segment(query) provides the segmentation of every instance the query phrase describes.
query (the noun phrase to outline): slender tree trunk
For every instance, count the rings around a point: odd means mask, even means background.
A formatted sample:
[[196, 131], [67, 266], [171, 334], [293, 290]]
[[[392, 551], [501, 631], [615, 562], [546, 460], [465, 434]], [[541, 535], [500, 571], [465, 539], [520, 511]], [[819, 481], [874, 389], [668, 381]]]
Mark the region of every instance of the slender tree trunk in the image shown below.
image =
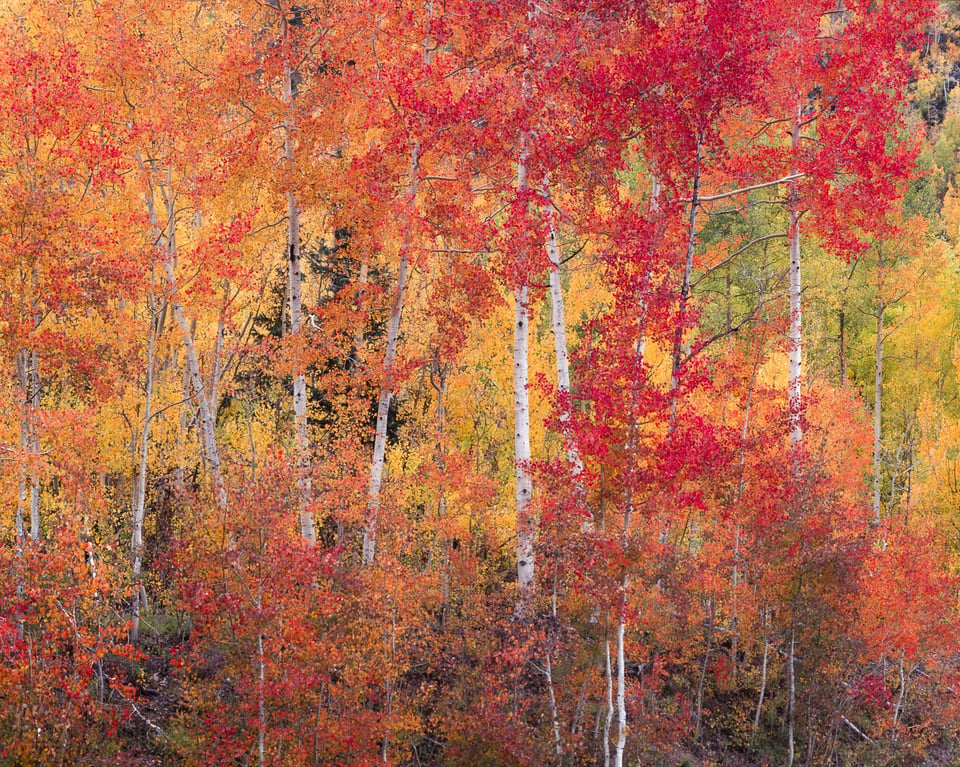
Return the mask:
[[[795, 450], [802, 446], [803, 434], [802, 361], [802, 303], [799, 191], [797, 182], [791, 182], [789, 201], [789, 283], [790, 309], [788, 386], [790, 439], [791, 447]], [[787, 767], [792, 767], [795, 757], [796, 682], [795, 673], [795, 646], [796, 620], [795, 613], [791, 619], [790, 638], [787, 665], [788, 701], [787, 705], [788, 753]], [[794, 152], [798, 148], [801, 138], [800, 114], [799, 109], [791, 133], [791, 142]]]
[[761, 608], [761, 618], [763, 634], [763, 651], [762, 658], [760, 688], [755, 714], [751, 741], [752, 743], [759, 731], [767, 681], [768, 663], [770, 645], [768, 639], [767, 612], [765, 608]]
[[[39, 543], [41, 525], [39, 500], [40, 488], [37, 463], [41, 452], [39, 434], [38, 418], [40, 410], [40, 384], [38, 355], [34, 349], [25, 347], [18, 351], [16, 361], [21, 398], [20, 429], [22, 460], [19, 484], [19, 500], [17, 512], [17, 529], [20, 542], [25, 541], [24, 516], [28, 502], [30, 517], [30, 538], [35, 543]], [[25, 295], [21, 294], [21, 317], [29, 320], [31, 329], [35, 332], [40, 322], [38, 303], [39, 279], [37, 266], [32, 265], [28, 278], [21, 270], [21, 283], [25, 290], [29, 278], [29, 303]]]
[[554, 741], [554, 745], [558, 767], [562, 766], [563, 756], [563, 741], [561, 733], [559, 716], [553, 681], [553, 677], [551, 653], [547, 652], [546, 657], [545, 676], [547, 683], [549, 699], [549, 703], [553, 729]]
[[518, 611], [522, 613], [532, 598], [535, 586], [535, 561], [534, 546], [536, 534], [536, 525], [532, 505], [532, 478], [530, 474], [531, 449], [530, 438], [530, 418], [528, 384], [528, 341], [529, 337], [528, 298], [528, 289], [526, 285], [514, 289], [514, 335], [513, 354], [515, 476], [517, 520], [518, 581], [519, 595]]
[[873, 484], [873, 527], [879, 527], [881, 520], [881, 474], [882, 418], [883, 360], [884, 314], [885, 306], [883, 298], [883, 254], [882, 246], [879, 250], [878, 273], [878, 296], [876, 312], [875, 378], [874, 403], [873, 407], [874, 413]]
[[[561, 260], [556, 227], [551, 223], [547, 249], [550, 265], [551, 326], [554, 337], [555, 354], [557, 373], [557, 384], [561, 402], [561, 409], [559, 416], [561, 427], [566, 427], [571, 419], [571, 405], [570, 399], [571, 389], [567, 341], [565, 327], [565, 315], [561, 268]], [[567, 445], [567, 457], [576, 485], [581, 489], [582, 483], [583, 464], [576, 441], [564, 434]]]
[[605, 666], [607, 686], [606, 689], [607, 697], [606, 714], [604, 726], [603, 740], [604, 752], [604, 767], [609, 767], [610, 763], [610, 736], [614, 711], [614, 693], [610, 643], [608, 633], [605, 642]]
[[[791, 447], [796, 448], [800, 446], [803, 437], [802, 424], [803, 406], [801, 384], [802, 345], [801, 306], [801, 267], [799, 194], [798, 185], [795, 181], [791, 183], [789, 202], [789, 252], [790, 256], [789, 273], [790, 318], [789, 337], [789, 366], [788, 383], [790, 435]], [[794, 123], [792, 133], [792, 147], [796, 150], [801, 139], [799, 114]]]
[[375, 557], [377, 530], [387, 436], [388, 418], [394, 383], [394, 369], [409, 263], [409, 254], [412, 244], [413, 221], [419, 184], [419, 144], [415, 144], [411, 151], [407, 190], [407, 217], [400, 247], [400, 259], [397, 285], [388, 325], [387, 340], [382, 383], [379, 395], [373, 461], [369, 485], [368, 506], [363, 537], [362, 562], [364, 566], [372, 565]]
[[739, 647], [739, 603], [737, 590], [740, 578], [740, 549], [742, 522], [740, 515], [740, 507], [745, 487], [745, 463], [753, 394], [762, 355], [764, 338], [757, 344], [757, 352], [751, 374], [751, 378], [746, 399], [743, 424], [741, 431], [740, 472], [735, 503], [735, 526], [733, 559], [731, 581], [731, 643], [730, 656], [733, 681], [735, 686], [738, 669], [737, 655]]
[[171, 297], [170, 301], [176, 320], [181, 328], [184, 339], [186, 371], [191, 383], [192, 389], [199, 408], [199, 428], [203, 458], [210, 472], [214, 496], [221, 511], [226, 511], [228, 507], [227, 495], [222, 473], [221, 463], [215, 437], [215, 424], [206, 394], [206, 388], [200, 373], [193, 335], [177, 296], [176, 278], [169, 260], [165, 266]]
[[[175, 209], [175, 196], [171, 193], [166, 196], [167, 216], [167, 246], [163, 260], [164, 273], [167, 281], [168, 303], [183, 334], [185, 357], [185, 373], [190, 383], [199, 413], [199, 429], [202, 457], [210, 473], [214, 497], [221, 511], [226, 512], [229, 507], [215, 435], [215, 423], [206, 391], [206, 387], [200, 372], [193, 331], [185, 316], [179, 296], [175, 265], [177, 255]], [[148, 196], [148, 206], [152, 214], [152, 221], [156, 221], [151, 190]]]
[[258, 767], [265, 767], [265, 745], [267, 730], [267, 717], [265, 697], [266, 665], [264, 642], [264, 634], [260, 622], [262, 618], [263, 600], [263, 584], [262, 559], [266, 552], [263, 539], [263, 532], [259, 531], [261, 540], [260, 555], [261, 560], [258, 564], [258, 578], [256, 604], [257, 614], [257, 727]]
[[[185, 447], [189, 430], [195, 420], [195, 409], [191, 407], [183, 407], [180, 412], [179, 425], [176, 442], [177, 465], [175, 470], [174, 483], [178, 495], [182, 496], [186, 490], [186, 477], [187, 469], [185, 451]], [[181, 379], [181, 387], [182, 399], [185, 403], [189, 403], [191, 399], [191, 380], [185, 364]], [[176, 368], [178, 354], [176, 349], [173, 355], [173, 364]], [[196, 326], [194, 321], [191, 327], [192, 334]]]
[[582, 719], [590, 685], [591, 677], [589, 673], [585, 673], [577, 703], [572, 714], [569, 730], [570, 736], [575, 736], [580, 728], [580, 724]]
[[732, 327], [732, 281], [731, 266], [729, 263], [725, 270], [725, 332], [730, 335]]
[[[626, 743], [627, 727], [625, 697], [625, 632], [627, 601], [627, 595], [630, 583], [629, 575], [626, 571], [621, 578], [618, 603], [618, 611], [616, 633], [617, 678], [617, 688], [616, 695], [618, 728], [614, 754], [614, 767], [623, 767], [623, 762]], [[628, 487], [624, 517], [624, 525], [621, 543], [625, 552], [629, 541], [629, 528], [632, 512], [632, 492]], [[634, 441], [633, 435], [631, 441], [631, 448]]]
[[[384, 683], [384, 726], [381, 747], [380, 761], [384, 764], [388, 764], [390, 739], [390, 720], [392, 711], [393, 678], [387, 673]], [[390, 598], [391, 608], [391, 625], [389, 639], [389, 668], [392, 673], [396, 663], [396, 619], [397, 613], [396, 592]]]
[[432, 569], [435, 555], [435, 551], [438, 547], [441, 552], [440, 574], [441, 598], [440, 623], [444, 622], [449, 602], [450, 590], [450, 573], [449, 538], [444, 528], [447, 506], [445, 488], [445, 473], [447, 464], [445, 439], [447, 371], [445, 366], [440, 362], [439, 353], [436, 349], [430, 373], [430, 381], [437, 394], [437, 401], [435, 431], [436, 436], [435, 463], [438, 475], [437, 527], [424, 570], [428, 572]]
[[707, 600], [710, 602], [710, 611], [708, 617], [709, 624], [706, 628], [706, 635], [705, 652], [701, 668], [701, 673], [698, 681], [696, 697], [695, 722], [695, 738], [699, 740], [702, 729], [702, 716], [703, 696], [708, 665], [712, 647], [715, 620], [714, 617], [715, 608], [711, 600]]
[[[626, 742], [625, 671], [625, 652], [624, 648], [626, 615], [630, 582], [628, 571], [620, 577], [616, 637], [617, 669], [617, 703], [618, 729], [614, 757], [615, 767], [622, 767]], [[642, 294], [639, 298], [639, 328], [634, 350], [634, 383], [631, 395], [627, 442], [625, 446], [628, 459], [632, 462], [637, 443], [639, 426], [637, 413], [640, 391], [639, 381], [645, 354], [646, 299]], [[620, 542], [622, 551], [626, 554], [630, 541], [630, 531], [633, 509], [633, 489], [634, 471], [628, 471], [625, 480], [623, 524]], [[651, 212], [659, 212], [659, 180], [654, 176], [651, 203]]]
[[[528, 390], [529, 376], [528, 352], [529, 338], [529, 291], [525, 274], [520, 283], [513, 285], [514, 311], [513, 372], [515, 473], [515, 493], [517, 528], [518, 615], [523, 615], [532, 600], [535, 589], [535, 555], [536, 521], [532, 505], [533, 486], [530, 471], [531, 454], [529, 396]], [[528, 161], [530, 136], [527, 131], [520, 130], [516, 188], [519, 196], [528, 192]], [[521, 101], [525, 103], [530, 99], [532, 84], [529, 68], [525, 66], [521, 78]], [[527, 2], [528, 35], [532, 34], [538, 12], [535, 3]], [[529, 56], [529, 43], [525, 42], [523, 48], [524, 56]]]
[[907, 683], [907, 679], [904, 668], [904, 653], [902, 650], [899, 662], [899, 679], [900, 685], [897, 702], [894, 708], [892, 723], [891, 739], [895, 741], [897, 738], [897, 727], [902, 717], [905, 699]]
[[212, 412], [216, 418], [219, 402], [219, 386], [224, 373], [224, 361], [223, 356], [226, 327], [226, 315], [230, 299], [230, 284], [228, 280], [224, 280], [223, 286], [224, 290], [224, 299], [219, 318], [217, 331], [213, 351], [213, 358], [208, 387], [209, 403]]
[[155, 371], [155, 349], [160, 314], [157, 310], [155, 297], [151, 286], [151, 292], [149, 297], [150, 323], [148, 334], [143, 425], [141, 431], [138, 470], [134, 490], [132, 516], [131, 549], [133, 564], [132, 624], [129, 634], [130, 640], [133, 644], [139, 639], [140, 617], [144, 590], [141, 579], [143, 544], [143, 525], [145, 514], [145, 503], [148, 468], [149, 443], [152, 418], [152, 405]]
[[787, 767], [792, 767], [795, 757], [795, 735], [796, 701], [795, 656], [795, 627], [791, 626], [789, 649], [787, 659], [787, 674], [788, 696], [787, 706], [788, 752]]
[[27, 462], [28, 449], [27, 434], [24, 428], [24, 415], [21, 413], [21, 432], [20, 447], [21, 453], [18, 483], [17, 508], [15, 514], [15, 532], [17, 549], [20, 553], [26, 540], [25, 519], [25, 509], [26, 505], [28, 473]]
[[[215, 435], [215, 422], [204, 382], [201, 375], [195, 346], [193, 329], [186, 319], [180, 302], [175, 268], [177, 259], [175, 195], [171, 189], [168, 193], [161, 184], [160, 188], [166, 207], [166, 246], [162, 254], [163, 269], [167, 285], [167, 301], [163, 311], [169, 306], [183, 334], [185, 357], [185, 378], [193, 392], [199, 410], [201, 453], [205, 464], [209, 469], [214, 497], [221, 511], [226, 512], [228, 508], [227, 497]], [[159, 240], [160, 227], [156, 211], [152, 183], [146, 193], [146, 204], [154, 236], [154, 243]]]
[[[393, 393], [394, 379], [394, 367], [408, 271], [409, 255], [412, 245], [414, 221], [420, 177], [420, 144], [416, 141], [412, 144], [407, 182], [407, 213], [401, 240], [397, 288], [388, 324], [388, 332], [382, 383], [379, 395], [373, 459], [369, 484], [367, 513], [364, 528], [362, 550], [362, 562], [364, 566], [372, 565], [375, 557], [377, 529], [379, 518], [381, 489], [385, 458], [389, 409]], [[433, 53], [429, 26], [433, 13], [433, 0], [427, 0], [427, 32], [423, 41], [423, 62], [425, 69], [432, 61]], [[361, 269], [361, 283], [365, 282], [366, 272]]]
[[816, 746], [817, 739], [814, 724], [814, 708], [812, 705], [812, 698], [815, 685], [811, 684], [808, 688], [806, 704], [807, 708], [807, 733], [808, 737], [807, 744], [807, 753], [805, 763], [808, 767], [812, 764]]
[[38, 371], [38, 358], [35, 351], [28, 349], [21, 349], [17, 355], [17, 371], [21, 392], [20, 437], [22, 460], [19, 482], [19, 498], [16, 516], [16, 532], [19, 543], [26, 540], [25, 519], [26, 509], [29, 508], [30, 522], [29, 538], [36, 544], [40, 539], [39, 481], [36, 464], [40, 453], [37, 419], [40, 405], [40, 383]]
[[614, 767], [623, 767], [627, 730], [625, 696], [625, 650], [624, 645], [625, 625], [626, 593], [628, 585], [628, 577], [624, 575], [621, 584], [622, 595], [620, 599], [618, 621], [616, 632], [617, 678], [617, 721], [618, 725], [614, 756]]
[[696, 162], [690, 208], [686, 255], [672, 353], [672, 370], [670, 388], [670, 427], [671, 433], [676, 427], [676, 420], [682, 361], [682, 345], [684, 328], [691, 289], [691, 279], [696, 241], [696, 224], [699, 202], [699, 190], [701, 171], [702, 136], [698, 134], [696, 148]]
[[842, 385], [846, 380], [846, 364], [845, 341], [845, 311], [842, 307], [839, 311], [838, 349], [839, 371], [839, 381]]
[[[293, 185], [296, 171], [293, 108], [296, 92], [294, 72], [289, 63], [285, 60], [283, 74], [283, 99], [288, 114], [284, 122], [284, 156], [289, 177], [290, 185], [286, 194], [288, 227], [287, 232], [287, 249], [288, 271], [287, 292], [291, 335], [298, 339], [303, 333], [302, 278], [300, 220], [300, 208]], [[307, 414], [307, 397], [305, 372], [302, 357], [303, 351], [298, 343], [296, 350], [296, 361], [293, 379], [293, 402], [297, 479], [301, 536], [310, 546], [316, 543], [316, 533], [313, 515], [310, 507], [312, 499], [312, 466]], [[281, 19], [281, 28], [284, 44], [289, 44], [289, 25], [285, 13]]]

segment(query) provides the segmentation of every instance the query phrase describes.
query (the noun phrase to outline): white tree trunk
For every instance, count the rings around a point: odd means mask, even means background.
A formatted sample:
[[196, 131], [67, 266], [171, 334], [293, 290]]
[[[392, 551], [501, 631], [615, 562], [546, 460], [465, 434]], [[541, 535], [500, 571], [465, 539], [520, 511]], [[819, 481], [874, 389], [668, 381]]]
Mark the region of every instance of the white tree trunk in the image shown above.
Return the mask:
[[[612, 723], [614, 708], [614, 688], [609, 636], [608, 632], [605, 641], [605, 669], [607, 685], [606, 686], [606, 713], [604, 725], [603, 743], [604, 751], [604, 767], [610, 767], [610, 732], [612, 727]], [[606, 631], [609, 632], [609, 626]]]
[[[802, 345], [801, 308], [800, 233], [799, 222], [800, 218], [797, 182], [792, 182], [790, 197], [789, 222], [789, 250], [790, 254], [789, 277], [790, 315], [789, 340], [789, 366], [788, 383], [790, 438], [792, 448], [796, 448], [802, 443], [802, 415], [803, 409], [801, 383]], [[794, 124], [792, 134], [792, 145], [794, 149], [800, 144], [800, 123], [798, 117]]]
[[383, 378], [379, 395], [373, 459], [369, 486], [367, 514], [363, 536], [362, 562], [364, 566], [371, 566], [375, 560], [377, 530], [385, 455], [389, 409], [393, 393], [394, 379], [394, 369], [409, 263], [409, 253], [412, 243], [413, 221], [419, 184], [419, 145], [415, 144], [411, 151], [407, 190], [408, 204], [407, 217], [400, 247], [400, 257], [397, 286], [388, 324], [387, 340], [384, 364]]
[[616, 636], [617, 672], [617, 717], [618, 721], [617, 738], [614, 755], [614, 767], [623, 767], [627, 728], [625, 700], [625, 654], [624, 645], [625, 625], [626, 591], [629, 581], [625, 575], [621, 584], [622, 592], [620, 601]]
[[172, 265], [169, 260], [164, 264], [171, 296], [170, 302], [176, 320], [180, 326], [184, 338], [186, 373], [191, 383], [193, 394], [199, 410], [199, 429], [201, 440], [202, 456], [209, 470], [215, 499], [221, 511], [226, 511], [228, 507], [226, 490], [222, 474], [222, 469], [215, 437], [215, 424], [200, 371], [193, 335], [177, 296], [177, 284]]
[[[257, 717], [258, 725], [258, 767], [262, 767], [266, 764], [265, 751], [265, 746], [267, 731], [267, 716], [265, 698], [265, 689], [266, 667], [264, 641], [264, 633], [260, 621], [262, 615], [263, 595], [263, 579], [262, 572], [258, 584], [256, 604], [258, 621], [257, 630], [257, 699], [258, 713]], [[264, 549], [261, 545], [260, 557], [263, 557], [265, 553]]]
[[21, 349], [17, 355], [17, 371], [21, 392], [20, 437], [22, 460], [19, 484], [19, 498], [16, 516], [16, 533], [20, 545], [26, 539], [25, 522], [25, 512], [29, 502], [30, 526], [30, 539], [35, 543], [39, 543], [40, 536], [39, 480], [35, 463], [40, 453], [40, 448], [37, 420], [40, 404], [40, 385], [38, 369], [38, 358], [35, 351], [28, 349]]
[[515, 310], [513, 355], [514, 413], [515, 429], [514, 433], [517, 527], [519, 608], [521, 613], [529, 603], [535, 589], [535, 562], [534, 545], [536, 534], [536, 525], [532, 505], [532, 479], [530, 473], [531, 450], [530, 437], [530, 418], [528, 384], [529, 377], [528, 362], [529, 323], [528, 312], [528, 286], [514, 288], [514, 306]]
[[155, 370], [155, 348], [159, 317], [152, 291], [149, 299], [150, 317], [150, 324], [148, 335], [143, 425], [141, 430], [138, 472], [134, 489], [132, 516], [131, 549], [133, 562], [132, 626], [129, 633], [130, 641], [135, 643], [139, 639], [140, 616], [143, 592], [141, 580], [143, 540], [143, 525], [145, 514], [145, 502], [148, 466], [149, 441], [152, 418], [152, 404]]
[[[415, 142], [412, 148], [407, 183], [407, 216], [401, 240], [397, 290], [388, 325], [388, 334], [384, 365], [383, 379], [379, 396], [375, 436], [374, 453], [368, 493], [368, 508], [364, 527], [362, 551], [362, 565], [371, 566], [375, 560], [377, 530], [385, 455], [389, 409], [393, 393], [393, 376], [408, 268], [409, 254], [412, 243], [414, 217], [419, 186], [420, 144]], [[427, 31], [423, 43], [423, 62], [425, 67], [430, 65], [433, 56], [429, 26], [433, 12], [433, 0], [427, 3]], [[361, 284], [365, 283], [366, 273], [364, 266], [361, 272]]]
[[563, 757], [563, 741], [561, 733], [557, 703], [554, 687], [551, 655], [548, 651], [546, 658], [545, 676], [548, 688], [549, 701], [554, 737], [554, 746], [557, 759], [557, 766], [562, 765]]
[[[41, 452], [38, 425], [40, 406], [40, 384], [38, 355], [34, 349], [24, 347], [18, 351], [16, 361], [18, 379], [21, 391], [20, 435], [21, 439], [21, 466], [17, 523], [17, 531], [20, 545], [25, 540], [24, 513], [29, 495], [30, 525], [30, 539], [37, 544], [40, 539], [40, 488], [37, 461]], [[31, 295], [28, 303], [26, 294], [21, 293], [20, 316], [24, 319], [29, 319], [31, 329], [35, 332], [41, 319], [38, 306], [39, 286], [38, 268], [35, 263], [30, 269], [29, 282]], [[21, 284], [27, 284], [27, 275], [21, 270]]]
[[[307, 398], [304, 366], [298, 349], [298, 357], [293, 378], [293, 402], [297, 481], [299, 499], [301, 536], [312, 546], [316, 540], [315, 523], [310, 505], [312, 500], [312, 485], [311, 476], [312, 466], [307, 414]], [[300, 218], [299, 203], [292, 187], [286, 192], [288, 221], [287, 244], [288, 268], [288, 284], [287, 288], [291, 336], [302, 336], [303, 319]], [[295, 95], [292, 67], [285, 61], [283, 77], [283, 100], [289, 113], [284, 122], [284, 155], [291, 183], [295, 172], [293, 122], [290, 116]], [[282, 32], [286, 43], [288, 27], [285, 16], [282, 22]]]
[[904, 665], [904, 652], [902, 649], [899, 661], [899, 679], [900, 685], [897, 702], [894, 708], [892, 722], [891, 737], [895, 742], [897, 738], [897, 727], [901, 719], [904, 709], [905, 697], [908, 678], [905, 674]]
[[795, 735], [796, 701], [795, 660], [795, 627], [791, 627], [789, 650], [787, 660], [787, 676], [788, 690], [787, 713], [788, 741], [788, 752], [787, 767], [792, 767], [795, 759]]
[[[614, 758], [615, 767], [622, 767], [626, 742], [626, 724], [624, 651], [626, 615], [630, 582], [629, 573], [624, 573], [620, 582], [616, 635], [617, 669], [617, 700], [618, 732]], [[646, 316], [647, 306], [646, 297], [641, 293], [638, 297], [638, 333], [634, 348], [634, 369], [639, 376], [644, 361], [646, 338]], [[625, 447], [627, 456], [632, 457], [636, 448], [639, 428], [637, 413], [640, 390], [640, 379], [638, 378], [632, 388], [628, 428], [629, 434]], [[630, 542], [630, 530], [633, 508], [633, 477], [628, 475], [625, 479], [623, 526], [621, 533], [621, 547], [625, 552]], [[650, 208], [652, 216], [659, 214], [661, 189], [658, 176], [653, 175]], [[695, 182], [695, 198], [698, 191], [699, 169], [699, 141], [697, 175]], [[695, 225], [696, 205], [692, 206], [691, 232]], [[692, 260], [692, 238], [688, 246], [688, 261]], [[608, 760], [608, 741], [605, 740], [605, 765]], [[612, 698], [607, 722], [612, 715]], [[609, 640], [607, 646], [607, 660], [609, 668]], [[649, 279], [648, 272], [643, 283]], [[612, 697], [612, 688], [607, 693]]]
[[[221, 511], [226, 512], [228, 508], [227, 494], [223, 479], [220, 459], [215, 437], [215, 423], [199, 366], [192, 329], [186, 319], [179, 297], [175, 266], [177, 254], [175, 209], [175, 196], [171, 193], [166, 195], [167, 221], [167, 246], [163, 255], [163, 266], [167, 283], [168, 303], [183, 334], [185, 354], [185, 375], [190, 383], [199, 412], [202, 457], [210, 472], [214, 497]], [[151, 189], [146, 198], [152, 222], [157, 222]]]
[[[166, 246], [162, 254], [163, 268], [167, 284], [167, 302], [183, 334], [185, 354], [185, 378], [189, 383], [199, 410], [201, 447], [202, 457], [210, 472], [214, 497], [221, 511], [226, 512], [228, 508], [227, 497], [215, 435], [215, 421], [199, 367], [194, 340], [193, 332], [185, 317], [179, 298], [175, 267], [177, 256], [175, 195], [161, 184], [160, 190], [166, 205]], [[146, 193], [145, 198], [152, 229], [152, 242], [158, 243], [160, 228], [155, 205], [152, 183]]]
[[[551, 326], [554, 337], [558, 390], [561, 400], [561, 409], [559, 416], [561, 426], [566, 427], [571, 419], [570, 393], [571, 389], [565, 322], [564, 300], [561, 275], [561, 260], [555, 225], [551, 225], [549, 238], [547, 242], [547, 251], [550, 262]], [[575, 482], [579, 490], [582, 482], [583, 465], [576, 442], [565, 434], [567, 445], [567, 456]]]

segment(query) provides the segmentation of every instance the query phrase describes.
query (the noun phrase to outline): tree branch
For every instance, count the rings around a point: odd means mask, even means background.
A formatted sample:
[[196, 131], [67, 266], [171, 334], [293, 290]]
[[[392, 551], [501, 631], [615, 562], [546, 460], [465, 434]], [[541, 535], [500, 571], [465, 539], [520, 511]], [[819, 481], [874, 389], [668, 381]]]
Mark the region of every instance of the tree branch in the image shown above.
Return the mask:
[[[804, 177], [805, 173], [792, 174], [776, 180], [765, 182], [710, 196], [701, 196], [697, 198], [699, 203], [714, 201], [723, 199], [740, 194], [785, 183], [791, 182]], [[691, 198], [682, 198], [680, 202], [691, 202]]]
[[781, 238], [785, 239], [789, 236], [785, 233], [776, 233], [756, 238], [736, 250], [718, 263], [708, 269], [691, 284], [691, 291], [705, 278], [718, 269], [730, 263], [736, 257], [755, 245], [768, 240]]

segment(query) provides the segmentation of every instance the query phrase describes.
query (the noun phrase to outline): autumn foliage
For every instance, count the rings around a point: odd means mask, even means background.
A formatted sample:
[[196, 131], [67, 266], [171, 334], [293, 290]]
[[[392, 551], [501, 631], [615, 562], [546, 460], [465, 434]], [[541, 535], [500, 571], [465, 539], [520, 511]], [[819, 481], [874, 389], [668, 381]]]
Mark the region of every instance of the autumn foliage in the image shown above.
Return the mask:
[[957, 274], [960, 102], [954, 90], [960, 20], [930, 0], [400, 1], [341, 2], [108, 0], [84, 4], [18, 0], [0, 10], [0, 531], [0, 765], [831, 765], [950, 764], [960, 757], [960, 615], [957, 610], [960, 291]]

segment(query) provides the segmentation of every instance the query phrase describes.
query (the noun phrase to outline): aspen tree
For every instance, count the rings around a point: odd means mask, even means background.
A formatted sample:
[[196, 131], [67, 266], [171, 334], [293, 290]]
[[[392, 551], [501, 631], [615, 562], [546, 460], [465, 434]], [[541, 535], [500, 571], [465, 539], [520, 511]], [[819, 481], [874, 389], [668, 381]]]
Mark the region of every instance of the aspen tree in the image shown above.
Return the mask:
[[[400, 246], [400, 257], [397, 282], [388, 323], [383, 375], [379, 393], [373, 459], [371, 469], [368, 494], [368, 504], [363, 534], [362, 561], [364, 566], [371, 566], [375, 560], [377, 528], [379, 517], [390, 405], [393, 395], [395, 365], [401, 320], [409, 266], [409, 257], [413, 242], [413, 228], [420, 178], [420, 144], [415, 140], [411, 148], [406, 191], [406, 214]], [[431, 39], [428, 31], [423, 42], [423, 66], [428, 67], [432, 60]], [[432, 1], [427, 6], [427, 22], [428, 30], [433, 8]]]
[[[292, 182], [296, 170], [294, 133], [296, 128], [293, 115], [296, 87], [294, 81], [294, 70], [289, 61], [289, 50], [283, 63], [282, 99], [287, 112], [283, 122], [284, 159], [290, 182], [286, 195], [287, 211], [287, 286], [290, 334], [295, 337], [303, 337], [303, 325], [300, 207]], [[311, 448], [308, 429], [306, 379], [302, 360], [298, 360], [293, 378], [293, 402], [297, 479], [299, 499], [301, 536], [310, 546], [316, 543], [315, 523], [310, 505], [312, 499], [311, 460]], [[282, 43], [286, 48], [290, 46], [290, 23], [286, 10], [278, 6], [281, 13], [281, 31]]]
[[[789, 207], [789, 307], [790, 311], [789, 338], [789, 362], [788, 385], [790, 441], [793, 448], [799, 448], [803, 439], [801, 372], [802, 359], [801, 256], [800, 233], [799, 184], [795, 181], [791, 181], [788, 201]], [[801, 126], [799, 110], [791, 131], [791, 147], [796, 152], [801, 139]]]

